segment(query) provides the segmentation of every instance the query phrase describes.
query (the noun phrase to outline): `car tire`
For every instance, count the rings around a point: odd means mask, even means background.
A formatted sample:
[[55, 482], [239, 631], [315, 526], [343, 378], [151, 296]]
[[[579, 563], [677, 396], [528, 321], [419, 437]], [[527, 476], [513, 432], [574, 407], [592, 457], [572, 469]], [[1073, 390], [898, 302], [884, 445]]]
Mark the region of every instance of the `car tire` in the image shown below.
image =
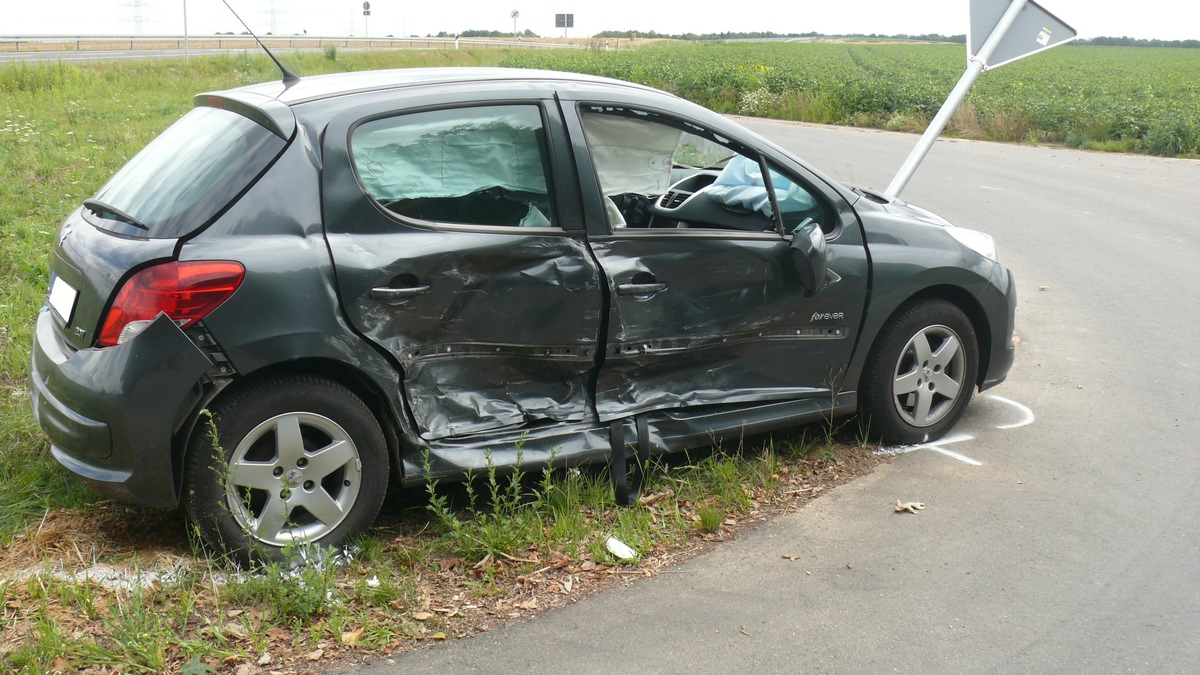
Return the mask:
[[337, 548], [370, 525], [384, 500], [389, 474], [387, 447], [378, 422], [366, 405], [347, 388], [328, 380], [302, 374], [266, 379], [223, 395], [209, 409], [210, 415], [201, 418], [187, 452], [184, 476], [184, 503], [186, 514], [205, 544], [229, 556], [242, 565], [309, 555], [314, 547]]
[[928, 442], [944, 435], [961, 417], [972, 395], [977, 378], [979, 353], [977, 336], [971, 322], [957, 306], [941, 299], [926, 299], [911, 303], [897, 312], [879, 334], [866, 363], [859, 394], [860, 412], [867, 435], [883, 442], [905, 445]]

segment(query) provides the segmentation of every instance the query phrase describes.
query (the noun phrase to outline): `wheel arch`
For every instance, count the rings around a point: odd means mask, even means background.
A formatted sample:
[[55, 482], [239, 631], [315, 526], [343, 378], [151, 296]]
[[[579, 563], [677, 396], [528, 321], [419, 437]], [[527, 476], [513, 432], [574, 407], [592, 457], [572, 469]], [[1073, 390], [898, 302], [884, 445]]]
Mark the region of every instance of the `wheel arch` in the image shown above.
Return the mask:
[[203, 412], [221, 398], [231, 395], [262, 380], [283, 375], [307, 375], [328, 380], [346, 388], [363, 402], [375, 417], [384, 435], [389, 462], [389, 485], [400, 485], [402, 477], [401, 449], [403, 445], [400, 415], [379, 382], [368, 374], [344, 363], [332, 359], [313, 357], [272, 364], [231, 380], [210, 386], [190, 417], [191, 422], [182, 428], [173, 446], [172, 459], [177, 493], [182, 491], [185, 454], [196, 434], [200, 433], [204, 422]]
[[975, 386], [980, 386], [985, 380], [993, 346], [991, 325], [983, 306], [971, 292], [960, 286], [949, 284], [940, 284], [927, 287], [911, 294], [895, 305], [886, 317], [873, 325], [869, 339], [863, 342], [856, 359], [857, 375], [854, 381], [861, 389], [861, 382], [866, 373], [864, 366], [867, 357], [875, 347], [884, 328], [890, 324], [896, 316], [915, 303], [931, 299], [943, 300], [955, 306], [965, 314], [975, 331], [979, 355]]

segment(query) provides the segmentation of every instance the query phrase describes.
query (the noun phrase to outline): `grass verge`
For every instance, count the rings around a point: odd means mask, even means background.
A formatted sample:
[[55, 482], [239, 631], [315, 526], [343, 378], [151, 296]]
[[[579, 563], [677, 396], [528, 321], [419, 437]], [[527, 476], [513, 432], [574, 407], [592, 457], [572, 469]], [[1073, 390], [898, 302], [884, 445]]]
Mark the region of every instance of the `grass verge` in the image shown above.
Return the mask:
[[[664, 457], [650, 468], [645, 493], [635, 507], [617, 508], [606, 471], [590, 469], [499, 476], [491, 470], [462, 485], [438, 486], [391, 501], [373, 531], [340, 554], [292, 567], [272, 565], [247, 573], [193, 551], [179, 514], [100, 502], [81, 509], [48, 511], [0, 553], [0, 592], [5, 620], [0, 635], [0, 665], [8, 672], [139, 672], [240, 673], [313, 671], [471, 635], [575, 601], [609, 587], [652, 575], [774, 514], [792, 510], [832, 486], [868, 471], [879, 461], [862, 446], [800, 437], [756, 442], [751, 448]], [[606, 544], [614, 537], [637, 552], [634, 559], [618, 559]]]

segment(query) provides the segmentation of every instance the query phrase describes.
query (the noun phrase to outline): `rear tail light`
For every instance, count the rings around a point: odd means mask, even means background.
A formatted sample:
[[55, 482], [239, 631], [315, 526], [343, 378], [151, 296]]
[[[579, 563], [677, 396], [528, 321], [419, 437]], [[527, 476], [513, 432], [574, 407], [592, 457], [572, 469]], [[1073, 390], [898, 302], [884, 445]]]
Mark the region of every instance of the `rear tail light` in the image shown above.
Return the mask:
[[100, 347], [109, 347], [123, 343], [144, 330], [160, 313], [164, 313], [182, 328], [187, 328], [205, 317], [233, 294], [244, 278], [244, 268], [240, 263], [228, 261], [191, 261], [187, 262], [170, 262], [141, 270], [126, 281], [105, 317], [98, 341]]

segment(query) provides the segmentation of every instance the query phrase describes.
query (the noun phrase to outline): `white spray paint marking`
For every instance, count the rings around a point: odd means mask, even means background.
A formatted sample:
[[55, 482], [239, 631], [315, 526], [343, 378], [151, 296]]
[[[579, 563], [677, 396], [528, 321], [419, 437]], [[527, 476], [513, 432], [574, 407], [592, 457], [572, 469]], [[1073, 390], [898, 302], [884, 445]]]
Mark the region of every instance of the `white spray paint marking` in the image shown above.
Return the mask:
[[965, 434], [953, 434], [955, 435], [948, 436], [931, 443], [920, 444], [914, 447], [920, 448], [923, 447], [946, 445], [967, 441], [976, 439], [973, 435]]
[[975, 466], [983, 466], [978, 461], [947, 449], [941, 446], [973, 440], [974, 436], [967, 434], [956, 434], [944, 438], [932, 443], [927, 443], [912, 445], [887, 447], [876, 450], [874, 454], [892, 456], [908, 453], [917, 450], [926, 449], [931, 450]]
[[[944, 446], [976, 439], [973, 435], [961, 433], [946, 437], [934, 442], [903, 446], [894, 446], [879, 448], [873, 454], [880, 456], [894, 456], [908, 453], [917, 450], [926, 449], [931, 450], [952, 458], [974, 466], [983, 466], [982, 462], [948, 449]], [[1022, 416], [1019, 421], [995, 426], [998, 430], [1007, 430], [1030, 425], [1035, 421], [1035, 416], [1031, 409], [1024, 405], [1006, 398], [990, 394], [988, 398], [1010, 406], [1018, 410]]]
[[966, 456], [941, 447], [937, 444], [929, 444], [922, 447], [924, 447], [952, 458], [974, 466], [982, 466], [982, 463]]
[[989, 399], [998, 401], [1014, 407], [1023, 414], [1023, 418], [1018, 422], [1002, 425], [997, 425], [996, 428], [1002, 430], [1014, 429], [1032, 424], [1035, 420], [1035, 416], [1031, 409], [1024, 405], [1006, 398], [990, 394]]
[[[73, 572], [64, 569], [61, 564], [30, 567], [18, 573], [15, 577], [17, 581], [25, 581], [31, 578], [47, 575], [66, 582], [76, 584], [92, 583], [110, 590], [130, 591], [137, 588], [148, 588], [155, 584], [168, 585], [180, 581], [190, 566], [185, 562], [181, 561], [164, 570], [122, 569], [97, 563], [86, 569]], [[222, 575], [214, 575], [215, 580]]]

